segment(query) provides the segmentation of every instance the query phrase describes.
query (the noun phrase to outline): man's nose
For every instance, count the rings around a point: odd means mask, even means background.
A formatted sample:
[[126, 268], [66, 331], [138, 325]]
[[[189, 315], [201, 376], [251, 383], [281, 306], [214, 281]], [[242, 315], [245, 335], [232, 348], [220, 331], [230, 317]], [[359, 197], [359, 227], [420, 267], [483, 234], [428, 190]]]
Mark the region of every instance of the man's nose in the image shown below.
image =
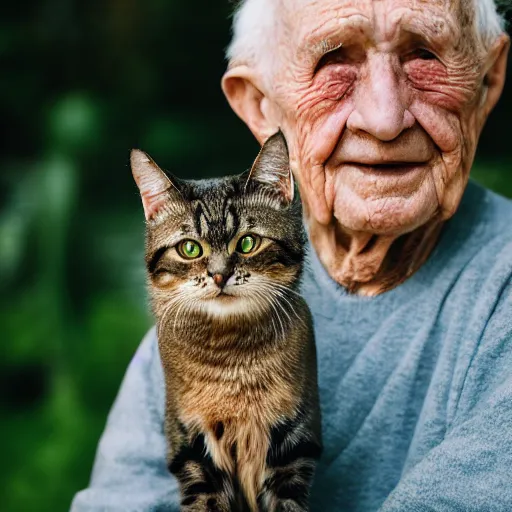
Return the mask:
[[408, 109], [409, 105], [409, 95], [405, 84], [401, 80], [399, 66], [394, 64], [393, 54], [380, 53], [369, 55], [355, 92], [355, 108], [347, 121], [347, 128], [355, 132], [360, 131], [365, 132], [380, 140], [385, 142], [394, 140], [404, 131], [414, 125], [415, 119]]

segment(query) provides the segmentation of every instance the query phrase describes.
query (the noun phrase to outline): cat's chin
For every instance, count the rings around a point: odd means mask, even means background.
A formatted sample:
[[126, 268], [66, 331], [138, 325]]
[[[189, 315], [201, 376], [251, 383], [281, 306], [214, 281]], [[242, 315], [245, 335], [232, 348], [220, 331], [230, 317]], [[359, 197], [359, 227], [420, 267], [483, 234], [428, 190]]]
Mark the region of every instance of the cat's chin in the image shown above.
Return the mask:
[[255, 311], [255, 307], [253, 303], [246, 298], [225, 293], [219, 293], [216, 297], [201, 301], [200, 305], [200, 309], [202, 312], [214, 317], [231, 317], [235, 316], [242, 317], [249, 317], [254, 316], [260, 311]]

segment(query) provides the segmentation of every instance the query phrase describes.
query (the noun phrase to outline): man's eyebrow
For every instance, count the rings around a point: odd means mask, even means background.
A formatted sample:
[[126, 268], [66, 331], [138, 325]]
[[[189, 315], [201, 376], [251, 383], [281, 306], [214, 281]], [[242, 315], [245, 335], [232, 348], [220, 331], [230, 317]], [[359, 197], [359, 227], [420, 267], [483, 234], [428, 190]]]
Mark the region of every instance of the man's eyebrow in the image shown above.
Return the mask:
[[[371, 20], [359, 13], [344, 17], [331, 19], [322, 24], [309, 34], [299, 34], [300, 43], [297, 49], [297, 57], [301, 60], [314, 60], [351, 42], [357, 40], [372, 39], [371, 26]], [[441, 48], [449, 43], [453, 44], [454, 40], [458, 40], [461, 36], [460, 28], [452, 16], [443, 16], [432, 14], [427, 17], [419, 15], [424, 11], [419, 10], [409, 10], [401, 15], [395, 22], [399, 24], [400, 36], [418, 36], [436, 48]]]
[[400, 36], [406, 35], [411, 36], [417, 36], [436, 47], [441, 48], [449, 44], [453, 44], [454, 40], [460, 39], [460, 28], [452, 16], [443, 16], [432, 14], [427, 17], [420, 17], [416, 15], [421, 10], [409, 12], [400, 17]]
[[311, 33], [307, 35], [303, 34], [299, 34], [300, 43], [297, 49], [297, 56], [301, 59], [313, 59], [321, 56], [342, 46], [356, 34], [359, 38], [367, 38], [369, 34], [367, 32], [371, 22], [368, 18], [360, 14], [355, 14], [341, 18], [330, 19], [318, 27]]
[[344, 43], [342, 42], [334, 42], [329, 39], [324, 39], [314, 44], [311, 48], [311, 53], [315, 55], [323, 55], [327, 53], [332, 52], [339, 49], [339, 48], [343, 47]]

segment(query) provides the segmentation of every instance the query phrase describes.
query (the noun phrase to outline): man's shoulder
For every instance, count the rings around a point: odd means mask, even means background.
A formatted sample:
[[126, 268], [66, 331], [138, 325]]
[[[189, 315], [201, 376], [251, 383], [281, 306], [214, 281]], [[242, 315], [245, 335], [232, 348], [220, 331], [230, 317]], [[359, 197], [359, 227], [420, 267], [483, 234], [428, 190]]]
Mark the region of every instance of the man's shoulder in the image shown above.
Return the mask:
[[491, 239], [498, 236], [505, 242], [512, 239], [512, 200], [498, 194], [480, 185], [473, 181], [470, 181], [460, 207], [460, 220], [465, 221], [467, 217], [472, 217], [472, 222], [484, 239]]
[[463, 294], [472, 299], [469, 307], [487, 311], [490, 316], [510, 283], [512, 275], [512, 201], [493, 192], [471, 181], [458, 211], [448, 227], [440, 244], [445, 254], [443, 260], [452, 270], [453, 285], [449, 288], [456, 304], [463, 304]]
[[444, 238], [449, 238], [447, 245], [466, 260], [478, 262], [488, 268], [498, 261], [504, 259], [512, 262], [512, 201], [474, 182], [470, 181], [459, 208], [453, 219], [449, 221]]

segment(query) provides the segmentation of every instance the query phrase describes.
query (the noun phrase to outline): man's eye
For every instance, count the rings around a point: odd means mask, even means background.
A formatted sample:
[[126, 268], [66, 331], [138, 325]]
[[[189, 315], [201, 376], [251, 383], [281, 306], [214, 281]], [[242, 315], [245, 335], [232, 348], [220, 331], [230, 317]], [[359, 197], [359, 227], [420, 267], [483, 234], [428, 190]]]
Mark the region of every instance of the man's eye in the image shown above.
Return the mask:
[[316, 73], [326, 66], [336, 65], [340, 65], [353, 67], [363, 63], [366, 58], [365, 49], [358, 45], [342, 45], [324, 54], [316, 65], [314, 73]]
[[343, 49], [340, 48], [333, 51], [329, 52], [322, 56], [317, 64], [315, 69], [315, 73], [324, 67], [328, 65], [337, 64], [342, 64], [346, 62], [346, 57], [345, 57]]
[[404, 57], [406, 61], [418, 59], [421, 60], [436, 60], [437, 58], [435, 54], [430, 51], [423, 48], [419, 48], [411, 52]]

